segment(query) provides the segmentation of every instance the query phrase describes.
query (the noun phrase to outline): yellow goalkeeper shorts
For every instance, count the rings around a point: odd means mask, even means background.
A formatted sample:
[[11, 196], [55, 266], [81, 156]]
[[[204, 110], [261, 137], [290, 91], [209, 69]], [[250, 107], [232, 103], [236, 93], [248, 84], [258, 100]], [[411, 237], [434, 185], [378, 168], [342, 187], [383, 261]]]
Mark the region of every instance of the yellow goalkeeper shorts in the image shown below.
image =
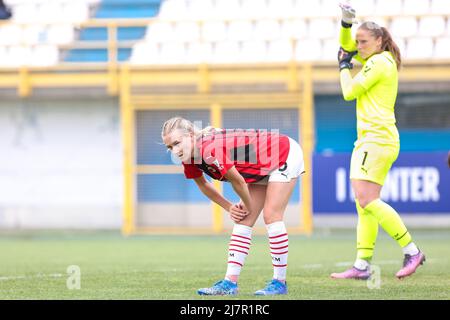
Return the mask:
[[350, 174], [350, 179], [365, 180], [373, 182], [383, 186], [387, 175], [392, 165], [397, 158], [399, 153], [399, 145], [388, 145], [369, 142], [365, 142], [356, 146], [353, 150], [351, 159]]

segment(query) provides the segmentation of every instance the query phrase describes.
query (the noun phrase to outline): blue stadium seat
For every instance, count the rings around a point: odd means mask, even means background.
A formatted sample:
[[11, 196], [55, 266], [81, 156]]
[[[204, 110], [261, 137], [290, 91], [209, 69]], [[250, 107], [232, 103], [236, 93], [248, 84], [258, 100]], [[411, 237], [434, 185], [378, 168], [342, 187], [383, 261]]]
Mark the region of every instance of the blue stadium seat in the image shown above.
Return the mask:
[[[80, 41], [107, 41], [107, 29], [103, 27], [95, 27], [93, 28], [86, 28], [81, 31], [79, 37]], [[144, 37], [146, 31], [146, 27], [119, 27], [118, 29], [117, 36], [118, 40], [136, 40], [140, 39]]]
[[[157, 16], [162, 0], [103, 0], [99, 5], [95, 13], [94, 18], [101, 18], [110, 19], [119, 18], [147, 18]], [[67, 62], [106, 62], [108, 57], [107, 49], [83, 49], [75, 47], [68, 52], [64, 59]], [[106, 28], [100, 27], [94, 27], [92, 28], [83, 28], [79, 34], [78, 40], [83, 41], [106, 41], [108, 37]], [[144, 37], [146, 31], [146, 27], [119, 27], [117, 34], [117, 40], [122, 41], [131, 41], [140, 39]], [[118, 50], [118, 61], [125, 61], [129, 59], [132, 49], [131, 48], [122, 48]]]
[[[64, 60], [67, 62], [106, 62], [108, 59], [108, 53], [107, 49], [71, 49], [68, 53]], [[117, 60], [121, 62], [122, 61], [127, 61], [131, 54], [132, 48], [119, 48], [117, 54]]]
[[161, 0], [128, 0], [130, 1], [122, 0], [103, 0], [100, 5], [95, 15], [96, 18], [136, 18], [149, 17], [156, 16], [159, 10]]

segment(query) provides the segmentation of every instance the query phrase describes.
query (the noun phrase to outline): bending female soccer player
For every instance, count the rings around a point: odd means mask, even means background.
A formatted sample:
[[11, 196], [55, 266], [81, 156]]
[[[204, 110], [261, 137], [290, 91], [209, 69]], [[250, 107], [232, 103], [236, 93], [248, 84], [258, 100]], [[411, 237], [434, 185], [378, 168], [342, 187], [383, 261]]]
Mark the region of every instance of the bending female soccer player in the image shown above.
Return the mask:
[[[346, 101], [356, 100], [357, 128], [357, 139], [354, 145], [351, 159], [350, 178], [355, 197], [356, 206], [358, 214], [357, 237], [357, 257], [353, 267], [344, 272], [331, 274], [331, 278], [343, 278], [366, 279], [370, 277], [369, 269], [377, 236], [379, 224], [402, 248], [404, 255], [403, 267], [395, 274], [399, 279], [413, 274], [419, 266], [425, 261], [425, 257], [412, 240], [411, 236], [399, 215], [392, 207], [380, 199], [381, 190], [388, 172], [398, 156], [400, 146], [394, 111], [398, 88], [398, 70], [401, 64], [400, 52], [387, 29], [372, 22], [365, 22], [357, 29], [356, 40], [352, 39], [351, 28], [354, 17], [354, 10], [347, 6], [342, 6], [343, 16], [340, 37], [341, 48], [338, 54], [340, 73], [340, 80], [343, 96]], [[351, 62], [352, 57], [364, 64], [361, 71], [353, 78], [350, 72], [353, 66]]]
[[[275, 295], [287, 293], [286, 275], [288, 252], [288, 236], [283, 219], [284, 212], [299, 175], [304, 172], [303, 154], [300, 145], [289, 137], [279, 134], [254, 130], [228, 130], [209, 128], [202, 130], [198, 129], [189, 121], [178, 116], [165, 122], [162, 129], [162, 139], [169, 150], [182, 161], [186, 178], [193, 179], [203, 194], [229, 212], [231, 219], [235, 222], [229, 244], [228, 265], [224, 279], [217, 282], [212, 287], [199, 289], [198, 293], [202, 295], [233, 295], [238, 293], [238, 279], [251, 245], [252, 229], [262, 210], [267, 229], [274, 272], [273, 277], [266, 287], [255, 292], [256, 295]], [[204, 176], [204, 173], [214, 179], [229, 182], [241, 200], [238, 204], [234, 204], [222, 196]]]

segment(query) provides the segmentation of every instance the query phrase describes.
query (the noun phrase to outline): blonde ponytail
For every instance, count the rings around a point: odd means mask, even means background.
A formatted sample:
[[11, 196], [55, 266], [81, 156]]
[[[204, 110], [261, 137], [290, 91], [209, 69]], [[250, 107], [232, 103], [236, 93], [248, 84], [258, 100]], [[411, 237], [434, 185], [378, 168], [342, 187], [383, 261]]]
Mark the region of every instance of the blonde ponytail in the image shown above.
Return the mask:
[[190, 121], [181, 117], [173, 117], [165, 122], [162, 127], [161, 137], [163, 138], [171, 133], [176, 130], [182, 130], [186, 132], [184, 133], [192, 134], [197, 137], [201, 135], [209, 134], [215, 131], [216, 129], [210, 126], [206, 127], [203, 129], [198, 128]]

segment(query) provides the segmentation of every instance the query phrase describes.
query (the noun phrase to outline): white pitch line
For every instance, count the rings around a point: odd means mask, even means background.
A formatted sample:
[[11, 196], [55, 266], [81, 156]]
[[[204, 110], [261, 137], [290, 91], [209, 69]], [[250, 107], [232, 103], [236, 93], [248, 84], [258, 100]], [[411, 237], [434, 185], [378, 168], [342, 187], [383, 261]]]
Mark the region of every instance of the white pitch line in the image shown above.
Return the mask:
[[[22, 275], [16, 276], [0, 276], [0, 281], [5, 281], [18, 280], [38, 278], [59, 278], [63, 276], [62, 274], [58, 273], [52, 274], [39, 274], [32, 276], [26, 276]], [[382, 265], [397, 264], [401, 264], [402, 260], [382, 260], [380, 261], [376, 261], [373, 265]], [[300, 266], [301, 268], [308, 269], [316, 269], [323, 268], [324, 264], [305, 264]], [[345, 261], [343, 262], [338, 262], [333, 265], [337, 267], [350, 266], [354, 263], [349, 261]], [[435, 262], [439, 259], [427, 259], [427, 262]], [[172, 271], [176, 272], [178, 269], [173, 269]], [[208, 271], [212, 271], [209, 268]]]
[[393, 264], [397, 265], [398, 263], [399, 265], [403, 262], [400, 260], [381, 260], [383, 261], [378, 261], [375, 263], [373, 264], [378, 265], [386, 265]]
[[321, 264], [304, 264], [306, 265], [302, 265], [301, 267], [307, 269], [312, 269], [321, 268], [324, 266]]
[[23, 276], [9, 276], [11, 277], [2, 276], [1, 278], [0, 276], [0, 281], [16, 280], [24, 279], [27, 277]]
[[335, 266], [339, 267], [344, 266], [350, 266], [354, 263], [352, 262], [346, 261], [344, 262], [339, 262], [335, 263]]
[[0, 281], [22, 280], [24, 279], [43, 278], [59, 278], [63, 276], [62, 274], [56, 273], [54, 274], [40, 274], [29, 276], [20, 275], [18, 276], [2, 276], [0, 277]]

